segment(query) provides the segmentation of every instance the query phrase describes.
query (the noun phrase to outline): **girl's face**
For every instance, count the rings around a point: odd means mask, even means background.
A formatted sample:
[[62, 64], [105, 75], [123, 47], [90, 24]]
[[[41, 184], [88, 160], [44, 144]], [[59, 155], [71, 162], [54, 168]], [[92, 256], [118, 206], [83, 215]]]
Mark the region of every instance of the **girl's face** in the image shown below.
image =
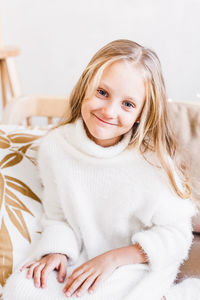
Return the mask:
[[139, 118], [141, 112], [145, 101], [145, 89], [143, 80], [139, 70], [134, 65], [129, 62], [125, 62], [120, 60], [111, 64], [104, 70], [98, 86], [92, 96], [88, 97], [89, 85], [86, 92], [86, 96], [82, 103], [81, 110], [81, 114], [86, 127], [87, 135], [97, 144], [104, 147], [112, 146], [118, 142], [124, 134], [128, 132]]

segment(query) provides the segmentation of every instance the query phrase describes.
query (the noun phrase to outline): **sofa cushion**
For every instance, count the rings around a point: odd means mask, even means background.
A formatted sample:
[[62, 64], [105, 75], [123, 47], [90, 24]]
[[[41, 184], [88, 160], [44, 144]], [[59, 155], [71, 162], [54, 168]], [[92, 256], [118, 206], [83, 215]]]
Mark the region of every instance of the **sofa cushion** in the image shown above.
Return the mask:
[[176, 282], [179, 282], [188, 277], [193, 277], [200, 278], [200, 236], [197, 232], [196, 234], [195, 232], [193, 242], [189, 252], [187, 260], [184, 261], [180, 268], [180, 273], [178, 274]]
[[[177, 139], [178, 144], [177, 159], [179, 161], [184, 161], [188, 165], [189, 171], [190, 182], [192, 189], [192, 198], [194, 202], [195, 202], [200, 211], [200, 156], [199, 157], [200, 149], [200, 104], [190, 102], [186, 103], [182, 102], [169, 102], [169, 108], [170, 116], [175, 134]], [[193, 232], [200, 232], [200, 213], [193, 218]]]
[[30, 127], [11, 125], [1, 125], [0, 126], [0, 238], [1, 242], [0, 253], [0, 281], [1, 289], [10, 274], [27, 258], [38, 240], [41, 231], [40, 220], [42, 212], [42, 208], [40, 200], [42, 189], [42, 185], [38, 175], [36, 163], [36, 155], [41, 136], [46, 133], [48, 128]]

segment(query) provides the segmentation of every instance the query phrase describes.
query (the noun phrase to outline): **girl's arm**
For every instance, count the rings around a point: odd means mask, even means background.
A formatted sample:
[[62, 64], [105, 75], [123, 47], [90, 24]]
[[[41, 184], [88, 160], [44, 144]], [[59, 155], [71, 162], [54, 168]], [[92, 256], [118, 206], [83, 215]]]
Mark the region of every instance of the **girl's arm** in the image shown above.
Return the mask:
[[[140, 222], [144, 225], [144, 229], [139, 232], [132, 232], [131, 240], [134, 245], [138, 243], [145, 253], [146, 253], [150, 270], [156, 271], [165, 269], [170, 266], [177, 266], [177, 269], [188, 258], [189, 250], [191, 246], [193, 238], [192, 217], [198, 213], [198, 209], [191, 199], [183, 199], [176, 194], [172, 187], [166, 174], [161, 167], [152, 172], [152, 176], [144, 187], [148, 193], [148, 205], [141, 205], [141, 209], [135, 212]], [[177, 173], [173, 160], [169, 156], [169, 163], [173, 171], [173, 174], [177, 185], [180, 189], [184, 190], [181, 180]]]
[[[171, 265], [178, 266], [188, 258], [189, 250], [191, 246], [193, 238], [192, 229], [192, 218], [197, 212], [195, 205], [190, 199], [182, 199], [173, 195], [171, 191], [167, 193], [166, 188], [160, 196], [162, 198], [159, 205], [153, 215], [151, 221], [151, 226], [148, 226], [147, 229], [132, 234], [131, 240], [133, 244], [139, 244], [147, 256], [150, 269], [156, 271], [166, 268]], [[146, 220], [141, 216], [140, 220], [144, 225]]]
[[111, 250], [113, 257], [113, 258], [116, 263], [116, 264], [118, 267], [122, 265], [129, 264], [134, 264], [139, 263], [141, 264], [148, 263], [148, 258], [146, 254], [143, 250], [141, 246], [137, 243], [135, 244], [130, 246], [118, 248]]
[[[43, 229], [42, 235], [36, 250], [34, 259], [38, 259], [42, 256], [51, 253], [60, 253], [64, 254], [68, 256], [68, 266], [74, 263], [78, 258], [80, 251], [81, 245], [81, 241], [67, 222], [60, 204], [59, 194], [57, 190], [57, 186], [56, 181], [52, 167], [52, 158], [54, 154], [53, 147], [53, 143], [51, 143], [51, 139], [49, 140], [48, 135], [41, 141], [38, 153], [38, 162], [39, 174], [43, 184], [44, 185], [42, 197], [42, 201], [44, 212], [42, 221]], [[56, 159], [54, 156], [54, 160]]]

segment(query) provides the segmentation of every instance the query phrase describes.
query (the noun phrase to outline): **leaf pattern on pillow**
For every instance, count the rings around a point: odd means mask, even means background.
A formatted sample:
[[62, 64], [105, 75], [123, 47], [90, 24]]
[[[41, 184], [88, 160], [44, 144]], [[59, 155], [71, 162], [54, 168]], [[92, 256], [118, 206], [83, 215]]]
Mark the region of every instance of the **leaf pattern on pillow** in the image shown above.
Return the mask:
[[5, 185], [4, 178], [0, 172], [0, 210], [1, 212], [2, 203], [3, 205], [4, 197]]
[[7, 205], [6, 206], [6, 210], [8, 214], [10, 219], [13, 224], [23, 237], [29, 241], [30, 244], [31, 242], [31, 240], [29, 232], [23, 216], [21, 211], [11, 206]]
[[22, 210], [28, 213], [33, 216], [35, 216], [32, 213], [18, 197], [8, 189], [6, 189], [5, 201], [7, 205], [10, 205], [14, 207]]
[[34, 141], [41, 137], [41, 136], [34, 135], [25, 133], [16, 133], [14, 134], [8, 134], [7, 137], [14, 143], [24, 143], [22, 144], [29, 142], [29, 143]]
[[[29, 235], [28, 229], [24, 220], [24, 218], [21, 212], [21, 210], [22, 210], [28, 213], [33, 216], [34, 216], [31, 212], [23, 203], [11, 190], [7, 189], [6, 188], [5, 197], [6, 210], [9, 216], [11, 221], [13, 224], [23, 237], [29, 241], [29, 243], [31, 242], [30, 233]], [[30, 191], [35, 195], [31, 190]]]
[[[4, 214], [7, 213], [11, 222], [22, 237], [26, 239], [31, 244], [31, 237], [23, 215], [23, 211], [34, 217], [33, 213], [28, 208], [20, 199], [20, 195], [29, 197], [34, 201], [41, 203], [40, 199], [25, 182], [22, 181], [15, 177], [6, 175], [6, 169], [15, 166], [20, 163], [25, 157], [36, 166], [37, 162], [35, 155], [39, 147], [37, 141], [42, 135], [31, 134], [21, 131], [23, 132], [8, 133], [1, 129], [0, 130], [0, 149], [6, 153], [0, 162], [0, 209], [1, 213], [0, 226], [0, 239], [3, 244], [0, 249], [0, 284], [3, 286], [6, 280], [12, 272], [13, 266], [13, 250], [12, 241], [4, 220]], [[27, 150], [31, 150], [29, 154], [28, 154]]]
[[12, 188], [24, 195], [30, 197], [34, 200], [41, 202], [40, 198], [24, 183], [20, 180], [16, 178], [9, 176], [5, 175], [6, 182], [6, 186], [7, 185]]
[[[0, 208], [4, 202], [5, 197], [5, 208], [10, 220], [15, 227], [22, 236], [31, 244], [31, 239], [30, 234], [23, 216], [22, 211], [24, 211], [33, 216], [35, 216], [32, 213], [10, 188], [11, 188], [15, 191], [19, 192], [23, 195], [31, 198], [36, 201], [41, 202], [38, 196], [24, 183], [22, 181], [10, 176], [5, 175], [4, 177], [2, 173], [0, 173]], [[0, 266], [1, 266], [0, 271], [0, 282], [3, 286], [6, 280], [12, 272], [13, 258], [12, 250], [13, 252], [12, 242], [8, 231], [5, 225], [3, 218], [2, 217], [2, 221], [0, 231], [0, 240], [5, 244], [6, 251], [4, 251], [1, 245]]]
[[[6, 160], [12, 159], [12, 162], [8, 163], [3, 167], [8, 167], [12, 166], [16, 164], [22, 160], [24, 156], [30, 160], [34, 165], [37, 165], [37, 161], [35, 157], [29, 156], [26, 154], [27, 150], [31, 150], [37, 152], [39, 146], [34, 144], [34, 142], [40, 139], [42, 135], [36, 135], [25, 133], [26, 132], [21, 133], [7, 134], [2, 130], [0, 130], [0, 148], [5, 149], [9, 148], [10, 152], [14, 152], [3, 158]], [[24, 144], [20, 147], [19, 148], [19, 144]], [[5, 162], [3, 161], [0, 163], [2, 164]]]
[[2, 285], [2, 287], [5, 283], [7, 278], [11, 275], [12, 271], [13, 261], [13, 248], [9, 233], [5, 225], [4, 220], [2, 220], [0, 231], [1, 248], [0, 265], [1, 266], [0, 271], [0, 282]]
[[23, 158], [23, 155], [19, 153], [15, 152], [16, 153], [11, 153], [5, 156], [0, 162], [0, 166], [3, 170], [3, 168], [11, 167], [19, 163], [20, 163]]
[[[10, 146], [10, 142], [8, 138], [6, 137], [0, 136], [0, 148], [5, 149], [9, 148]], [[2, 134], [2, 130], [0, 133]]]
[[18, 150], [23, 153], [25, 154], [28, 149], [32, 146], [31, 142], [30, 144], [25, 145], [19, 148]]

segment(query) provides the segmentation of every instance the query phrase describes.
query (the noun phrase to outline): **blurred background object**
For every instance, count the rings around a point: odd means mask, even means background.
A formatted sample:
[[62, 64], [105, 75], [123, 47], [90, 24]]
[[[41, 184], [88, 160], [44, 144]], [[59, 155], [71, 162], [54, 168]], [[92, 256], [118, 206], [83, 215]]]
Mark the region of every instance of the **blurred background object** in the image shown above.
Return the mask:
[[[4, 108], [8, 102], [8, 98], [13, 98], [17, 97], [21, 95], [21, 88], [17, 71], [14, 58], [15, 56], [19, 55], [19, 50], [17, 47], [9, 46], [4, 45], [1, 20], [1, 14], [0, 16], [0, 70], [1, 88], [1, 92], [2, 108]], [[8, 90], [10, 93], [10, 97], [8, 95]], [[0, 13], [1, 11], [1, 5], [0, 7]]]
[[[0, 15], [0, 68], [1, 90], [1, 112], [2, 116], [1, 123], [6, 124], [18, 124], [30, 126], [32, 121], [33, 117], [37, 117], [36, 118], [37, 123], [40, 116], [47, 117], [47, 122], [49, 125], [54, 123], [54, 121], [57, 122], [62, 116], [67, 103], [67, 99], [62, 97], [50, 96], [31, 96], [33, 95], [24, 96], [22, 90], [18, 72], [15, 62], [15, 57], [19, 55], [19, 50], [17, 47], [9, 46], [4, 45], [2, 30], [1, 17]], [[54, 117], [52, 117], [52, 110], [55, 111]], [[59, 104], [62, 103], [62, 106]]]

